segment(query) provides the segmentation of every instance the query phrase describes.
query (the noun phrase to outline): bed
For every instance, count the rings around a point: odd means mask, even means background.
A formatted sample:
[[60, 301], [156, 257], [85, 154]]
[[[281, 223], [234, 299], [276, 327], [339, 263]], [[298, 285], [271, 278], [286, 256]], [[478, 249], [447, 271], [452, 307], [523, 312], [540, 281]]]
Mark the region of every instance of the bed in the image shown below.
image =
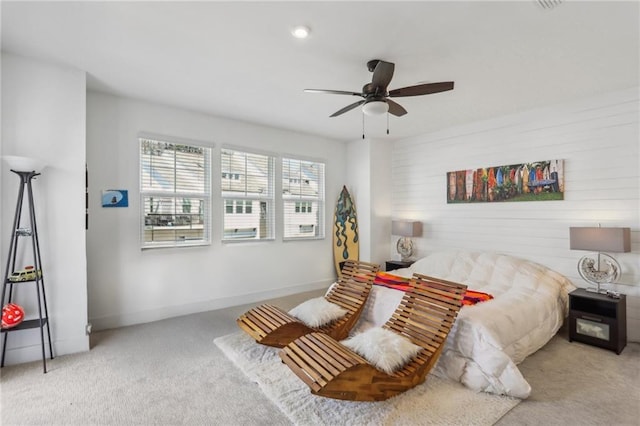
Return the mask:
[[[493, 299], [462, 308], [446, 342], [444, 350], [432, 373], [438, 376], [457, 380], [473, 390], [522, 398], [529, 397], [531, 388], [517, 367], [526, 357], [544, 346], [557, 333], [568, 313], [568, 295], [575, 287], [567, 278], [540, 264], [503, 254], [454, 250], [431, 254], [413, 263], [409, 268], [394, 270], [392, 274], [403, 277], [411, 277], [415, 272], [465, 284], [471, 289], [492, 294]], [[403, 295], [403, 291], [381, 286], [375, 284], [361, 318], [352, 332], [356, 333], [383, 324], [395, 310]]]

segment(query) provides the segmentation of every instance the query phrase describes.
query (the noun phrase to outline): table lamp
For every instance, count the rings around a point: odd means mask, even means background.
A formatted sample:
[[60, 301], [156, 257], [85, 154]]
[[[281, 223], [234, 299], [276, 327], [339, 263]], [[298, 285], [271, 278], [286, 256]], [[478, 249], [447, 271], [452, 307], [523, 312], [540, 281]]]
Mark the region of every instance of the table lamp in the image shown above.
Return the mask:
[[570, 227], [570, 250], [586, 250], [598, 253], [595, 259], [589, 255], [582, 257], [578, 263], [578, 272], [583, 279], [596, 287], [586, 288], [587, 291], [598, 293], [607, 293], [601, 290], [600, 285], [615, 283], [621, 275], [621, 269], [619, 263], [612, 257], [602, 252], [631, 252], [630, 237], [630, 228], [600, 227]]

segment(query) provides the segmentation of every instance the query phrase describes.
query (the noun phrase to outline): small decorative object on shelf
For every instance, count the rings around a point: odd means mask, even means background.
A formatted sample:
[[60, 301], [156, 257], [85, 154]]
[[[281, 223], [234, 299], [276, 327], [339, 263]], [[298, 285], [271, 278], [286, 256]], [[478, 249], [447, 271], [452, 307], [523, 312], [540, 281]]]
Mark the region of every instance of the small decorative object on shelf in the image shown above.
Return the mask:
[[31, 229], [27, 228], [18, 228], [16, 231], [16, 235], [21, 236], [31, 236], [32, 234], [32, 233]]
[[623, 350], [627, 342], [626, 315], [626, 295], [612, 291], [602, 294], [591, 292], [584, 289], [577, 289], [569, 294], [569, 341], [577, 341], [615, 351], [618, 355]]
[[[53, 354], [50, 330], [50, 322], [48, 313], [37, 228], [32, 185], [32, 180], [41, 174], [34, 170], [45, 167], [43, 162], [23, 157], [3, 157], [9, 164], [12, 172], [19, 176], [20, 182], [18, 197], [11, 236], [0, 303], [3, 307], [2, 327], [0, 330], [3, 336], [2, 351], [0, 367], [4, 367], [7, 344], [10, 332], [14, 332], [27, 329], [39, 328], [42, 353], [43, 370], [46, 374], [45, 335], [45, 328], [47, 337], [50, 358], [53, 359]], [[34, 283], [37, 297], [37, 305], [32, 305], [33, 309], [37, 306], [37, 318], [25, 320], [22, 308], [15, 304], [14, 300], [19, 289], [28, 285], [27, 283]], [[17, 262], [17, 254], [30, 256], [33, 264], [18, 270], [14, 268], [21, 263]], [[24, 203], [28, 204], [27, 227], [21, 224]], [[30, 240], [29, 248], [19, 250], [20, 243], [26, 238]]]
[[35, 270], [33, 266], [28, 266], [22, 270], [14, 271], [7, 279], [12, 282], [17, 282], [32, 281], [42, 276], [41, 270]]
[[3, 329], [7, 329], [12, 328], [18, 325], [23, 321], [24, 317], [24, 311], [22, 307], [16, 304], [8, 303], [2, 309], [2, 317], [1, 326]]

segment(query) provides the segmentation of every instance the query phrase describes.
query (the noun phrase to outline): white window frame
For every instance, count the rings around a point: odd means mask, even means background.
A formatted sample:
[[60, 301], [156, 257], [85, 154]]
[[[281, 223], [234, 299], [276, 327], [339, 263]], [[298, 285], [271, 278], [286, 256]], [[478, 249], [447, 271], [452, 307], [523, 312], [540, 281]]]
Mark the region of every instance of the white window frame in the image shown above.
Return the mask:
[[[293, 155], [283, 155], [281, 160], [282, 180], [282, 201], [281, 208], [283, 219], [283, 241], [291, 241], [317, 239], [325, 239], [325, 216], [326, 202], [325, 198], [326, 162], [321, 160], [304, 158]], [[288, 188], [310, 184], [309, 176], [302, 176], [302, 163], [320, 168], [318, 174], [317, 195], [302, 194], [301, 188], [298, 194], [289, 192]], [[298, 162], [300, 175], [296, 176], [288, 175], [289, 185], [284, 185], [286, 162]], [[305, 222], [305, 218], [314, 217], [315, 221], [311, 223]], [[300, 206], [300, 212], [295, 212], [296, 206]], [[311, 212], [307, 211], [310, 205]], [[309, 232], [311, 225], [313, 230]]]
[[[221, 226], [222, 230], [221, 242], [226, 243], [258, 242], [275, 240], [276, 205], [275, 200], [275, 165], [276, 155], [270, 153], [257, 151], [241, 147], [223, 146], [221, 150], [219, 159], [220, 169], [220, 191], [222, 210]], [[246, 156], [264, 156], [266, 161], [267, 186], [266, 191], [260, 194], [249, 192], [249, 183], [247, 179], [249, 166]], [[261, 204], [266, 205], [266, 215], [264, 223], [260, 222], [254, 226], [244, 226], [240, 225], [236, 228], [225, 229], [225, 220], [228, 214], [230, 220], [234, 219], [244, 220], [252, 214], [260, 216], [262, 213]], [[244, 173], [239, 173], [235, 170], [225, 170], [223, 156], [228, 155], [229, 151], [245, 156]], [[244, 186], [244, 190], [226, 191], [224, 179], [228, 179], [235, 186]], [[233, 213], [226, 213], [226, 208], [229, 201], [233, 206]], [[246, 213], [246, 206], [248, 202], [252, 202], [251, 213]], [[236, 210], [242, 201], [244, 203], [241, 214]], [[260, 226], [264, 224], [264, 229]], [[263, 233], [264, 237], [260, 238]]]
[[[140, 206], [140, 240], [141, 248], [145, 249], [169, 247], [202, 246], [211, 244], [211, 162], [213, 146], [205, 143], [164, 136], [144, 134], [138, 135]], [[145, 140], [169, 146], [182, 146], [203, 151], [203, 183], [204, 192], [184, 191], [177, 190], [175, 180], [173, 190], [151, 188], [145, 181], [143, 144]], [[180, 200], [196, 198], [202, 200], [202, 210], [197, 216], [202, 222], [202, 233], [201, 238], [193, 238], [193, 233], [200, 234], [194, 230], [191, 219], [181, 236], [178, 226], [173, 229], [149, 224], [154, 221], [147, 217], [146, 204], [146, 199], [152, 197], [173, 199], [175, 211], [166, 215], [175, 217], [188, 215], [193, 216], [190, 210], [179, 212], [176, 207], [184, 201]], [[160, 238], [156, 241], [146, 241], [145, 234], [150, 232], [164, 232], [168, 234], [174, 232], [174, 239], [164, 239]], [[174, 177], [176, 173], [176, 157], [174, 152]]]

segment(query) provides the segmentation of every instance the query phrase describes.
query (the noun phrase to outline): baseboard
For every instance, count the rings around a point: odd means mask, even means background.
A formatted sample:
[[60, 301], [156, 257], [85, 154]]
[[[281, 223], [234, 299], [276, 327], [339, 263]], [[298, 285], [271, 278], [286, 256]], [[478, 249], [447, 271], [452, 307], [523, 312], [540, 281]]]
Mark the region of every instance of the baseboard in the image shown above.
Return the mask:
[[304, 292], [318, 290], [328, 288], [333, 282], [324, 280], [290, 287], [215, 299], [202, 302], [173, 306], [169, 306], [160, 308], [129, 313], [117, 314], [99, 317], [90, 317], [89, 320], [94, 331], [110, 329], [156, 321], [169, 318], [214, 310], [258, 302], [265, 300], [291, 295]]
[[[38, 343], [14, 348], [9, 347], [12, 339], [9, 340], [5, 358], [5, 365], [9, 365], [20, 364], [29, 362], [42, 360], [42, 347], [38, 337]], [[54, 358], [60, 356], [75, 353], [88, 351], [90, 348], [88, 336], [84, 335], [76, 338], [61, 340], [52, 340]], [[45, 356], [48, 361], [51, 358], [45, 333]]]

